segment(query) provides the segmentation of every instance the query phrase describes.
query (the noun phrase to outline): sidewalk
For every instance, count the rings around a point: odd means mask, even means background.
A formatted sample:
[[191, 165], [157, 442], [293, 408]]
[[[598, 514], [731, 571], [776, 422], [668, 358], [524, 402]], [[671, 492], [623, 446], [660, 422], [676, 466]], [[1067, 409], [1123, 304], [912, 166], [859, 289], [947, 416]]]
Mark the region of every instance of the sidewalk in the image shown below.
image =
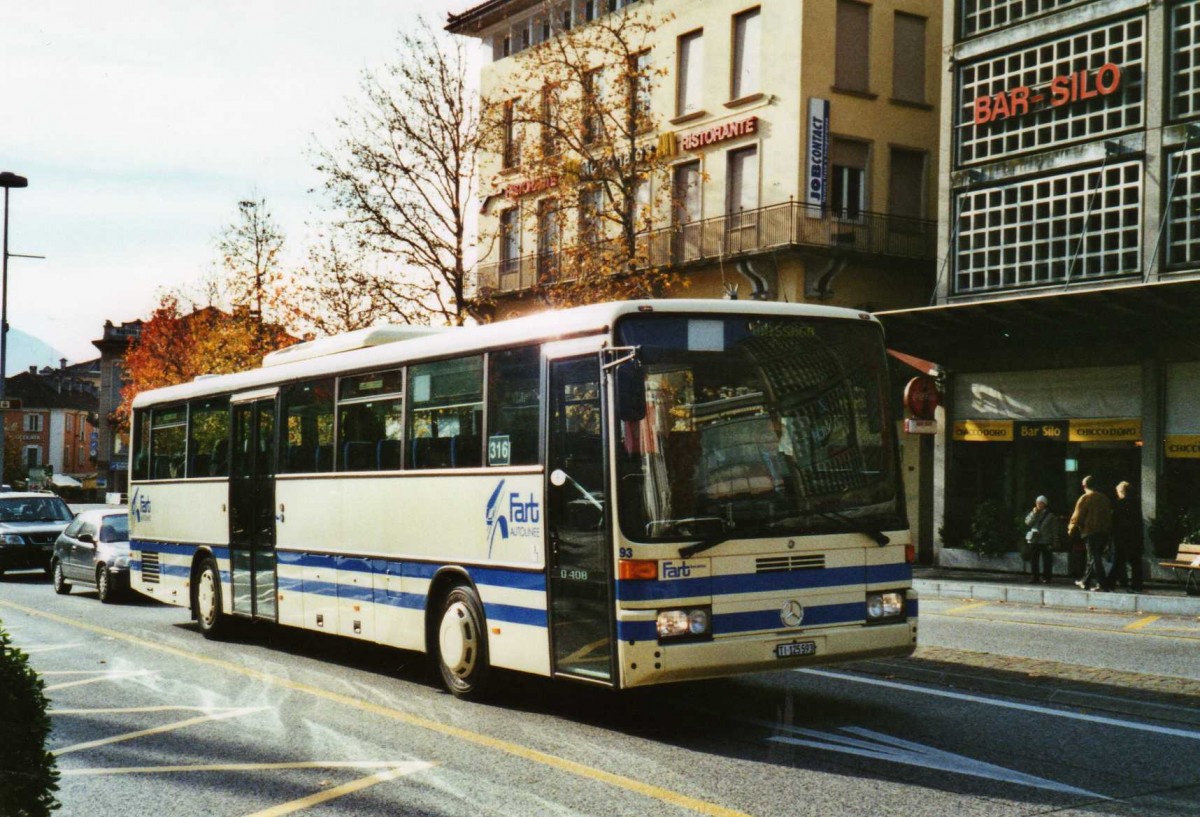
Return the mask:
[[1077, 587], [1069, 576], [1056, 576], [1051, 585], [1031, 584], [1027, 574], [1000, 573], [916, 566], [913, 570], [913, 586], [921, 598], [971, 599], [1050, 607], [1086, 608], [1165, 615], [1200, 617], [1200, 596], [1186, 596], [1179, 584], [1148, 583], [1142, 593], [1085, 591]]

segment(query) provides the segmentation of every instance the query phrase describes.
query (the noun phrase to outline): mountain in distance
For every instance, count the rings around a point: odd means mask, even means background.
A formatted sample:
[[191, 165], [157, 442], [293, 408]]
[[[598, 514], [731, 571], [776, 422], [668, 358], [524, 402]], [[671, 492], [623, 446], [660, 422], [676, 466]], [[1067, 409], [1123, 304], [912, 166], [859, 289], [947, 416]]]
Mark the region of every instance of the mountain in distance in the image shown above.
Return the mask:
[[66, 356], [57, 349], [36, 337], [10, 326], [7, 336], [5, 368], [8, 377], [28, 370], [29, 366], [36, 366], [40, 369], [44, 366], [59, 368], [60, 359]]

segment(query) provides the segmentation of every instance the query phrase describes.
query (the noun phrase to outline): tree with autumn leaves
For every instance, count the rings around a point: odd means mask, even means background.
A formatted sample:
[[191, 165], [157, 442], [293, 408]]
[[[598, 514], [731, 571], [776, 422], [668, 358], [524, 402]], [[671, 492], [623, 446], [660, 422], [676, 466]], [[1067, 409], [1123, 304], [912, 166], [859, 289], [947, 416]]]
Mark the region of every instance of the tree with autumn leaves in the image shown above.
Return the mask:
[[282, 326], [262, 322], [249, 308], [237, 307], [230, 313], [212, 306], [185, 312], [177, 295], [165, 294], [150, 318], [143, 325], [141, 335], [130, 347], [124, 359], [127, 383], [114, 419], [119, 428], [127, 429], [132, 399], [142, 391], [191, 381], [200, 375], [233, 373], [258, 367], [265, 354], [295, 343], [298, 339], [290, 335]]
[[[496, 172], [490, 183], [498, 192], [488, 203], [500, 217], [496, 236], [485, 236], [500, 248], [501, 267], [515, 260], [511, 244], [525, 222], [537, 239], [538, 271], [532, 290], [550, 305], [563, 306], [629, 298], [661, 297], [669, 287], [687, 284], [669, 264], [658, 263], [651, 228], [654, 217], [674, 206], [670, 170], [674, 157], [659, 147], [657, 136], [661, 126], [651, 100], [667, 73], [666, 66], [654, 62], [651, 46], [660, 27], [670, 19], [649, 0], [564, 29], [559, 27], [561, 4], [544, 2], [544, 40], [514, 55], [512, 72], [484, 103], [483, 135]], [[552, 191], [532, 204], [523, 198], [528, 191]]]

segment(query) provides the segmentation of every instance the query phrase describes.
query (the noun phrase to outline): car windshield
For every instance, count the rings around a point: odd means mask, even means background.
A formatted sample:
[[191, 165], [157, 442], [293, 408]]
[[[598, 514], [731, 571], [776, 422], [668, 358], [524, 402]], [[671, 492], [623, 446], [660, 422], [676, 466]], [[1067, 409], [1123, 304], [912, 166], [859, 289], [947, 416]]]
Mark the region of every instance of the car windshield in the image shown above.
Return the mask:
[[626, 537], [640, 541], [700, 539], [715, 541], [736, 536], [771, 535], [836, 530], [893, 529], [904, 526], [886, 395], [887, 365], [879, 327], [873, 323], [818, 318], [637, 316], [618, 324], [619, 343], [640, 348], [637, 361], [622, 364], [617, 376], [618, 464], [620, 520]]
[[105, 516], [100, 531], [100, 542], [113, 542], [128, 541], [129, 537], [128, 516], [124, 514], [117, 515]]
[[64, 501], [56, 496], [0, 499], [0, 522], [52, 522], [69, 521], [74, 517]]

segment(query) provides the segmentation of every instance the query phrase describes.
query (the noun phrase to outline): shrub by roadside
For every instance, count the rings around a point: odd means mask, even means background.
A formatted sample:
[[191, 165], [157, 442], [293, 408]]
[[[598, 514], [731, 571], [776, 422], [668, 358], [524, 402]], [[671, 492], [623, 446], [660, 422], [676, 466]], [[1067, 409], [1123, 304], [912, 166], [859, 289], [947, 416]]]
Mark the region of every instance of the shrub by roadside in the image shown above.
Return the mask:
[[0, 736], [0, 812], [5, 817], [45, 817], [59, 807], [55, 794], [58, 789], [59, 774], [54, 755], [44, 749], [51, 725], [50, 718], [46, 711], [48, 703], [44, 693], [44, 682], [30, 666], [26, 655], [11, 644], [9, 633], [0, 624]]

